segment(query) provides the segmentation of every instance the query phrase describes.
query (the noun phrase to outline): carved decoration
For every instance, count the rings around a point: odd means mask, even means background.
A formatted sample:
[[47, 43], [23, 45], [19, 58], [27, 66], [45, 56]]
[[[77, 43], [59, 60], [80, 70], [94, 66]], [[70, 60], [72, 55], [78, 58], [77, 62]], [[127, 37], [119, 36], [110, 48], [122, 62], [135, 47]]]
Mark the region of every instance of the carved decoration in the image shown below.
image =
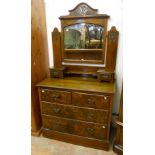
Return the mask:
[[117, 41], [119, 32], [117, 31], [115, 26], [113, 26], [108, 33], [108, 39], [112, 41]]
[[70, 10], [69, 11], [71, 16], [79, 16], [92, 15], [96, 15], [98, 10], [96, 9], [94, 9], [87, 4], [85, 3], [81, 3], [77, 5], [74, 9]]
[[56, 28], [54, 28], [53, 33], [52, 31], [53, 35], [52, 37], [56, 40], [60, 39], [59, 38], [59, 33], [60, 33], [58, 29]]
[[107, 48], [106, 63], [106, 70], [114, 71], [115, 70], [116, 62], [116, 55], [117, 51], [118, 39], [119, 33], [116, 29], [116, 27], [112, 26], [113, 27], [109, 30], [111, 31], [108, 31], [108, 34], [107, 39], [108, 37], [107, 44]]

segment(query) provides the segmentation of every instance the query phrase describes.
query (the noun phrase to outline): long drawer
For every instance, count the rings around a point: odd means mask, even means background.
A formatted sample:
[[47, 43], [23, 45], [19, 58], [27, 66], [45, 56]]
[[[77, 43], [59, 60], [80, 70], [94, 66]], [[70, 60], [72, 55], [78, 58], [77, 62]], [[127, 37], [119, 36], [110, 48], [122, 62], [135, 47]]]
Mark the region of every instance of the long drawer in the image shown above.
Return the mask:
[[90, 94], [78, 92], [73, 92], [72, 95], [72, 104], [77, 106], [88, 107], [103, 109], [109, 110], [110, 103], [111, 97], [108, 95], [102, 95]]
[[[64, 133], [52, 130], [43, 128], [43, 136], [49, 138], [56, 139], [54, 140], [59, 140], [64, 142], [73, 143], [71, 144], [81, 145], [86, 147], [90, 147], [98, 149], [106, 150], [107, 151], [109, 150], [109, 146], [110, 146], [109, 140], [103, 140], [95, 139], [87, 137], [80, 136], [66, 133]], [[91, 155], [90, 153], [89, 155]]]
[[46, 89], [42, 89], [41, 92], [41, 101], [43, 101], [55, 103], [70, 104], [71, 104], [71, 92], [66, 91], [54, 90]]
[[58, 117], [45, 115], [42, 115], [43, 123], [43, 127], [49, 129], [56, 131], [62, 132], [65, 133], [87, 137], [98, 139], [100, 139], [102, 140], [107, 138], [107, 126], [105, 125], [95, 123], [91, 123], [79, 121], [70, 119], [66, 119]]
[[75, 106], [65, 105], [53, 103], [46, 102], [42, 102], [42, 113], [44, 114], [57, 116], [62, 117], [73, 119], [81, 120], [90, 122], [94, 122], [98, 123], [107, 124], [108, 122], [109, 112], [108, 110], [104, 110], [98, 109], [98, 110], [90, 108], [77, 107]]

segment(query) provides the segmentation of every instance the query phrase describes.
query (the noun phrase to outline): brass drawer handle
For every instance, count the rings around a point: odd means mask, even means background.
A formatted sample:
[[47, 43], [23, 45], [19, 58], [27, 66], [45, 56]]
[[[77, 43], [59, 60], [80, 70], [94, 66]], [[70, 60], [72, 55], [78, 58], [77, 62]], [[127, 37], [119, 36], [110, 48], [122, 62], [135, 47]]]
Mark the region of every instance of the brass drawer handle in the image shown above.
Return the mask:
[[92, 128], [88, 128], [86, 129], [87, 131], [88, 132], [90, 133], [93, 134], [95, 130]]
[[54, 128], [58, 128], [60, 126], [60, 122], [56, 122], [53, 126]]
[[93, 99], [89, 99], [87, 100], [89, 104], [94, 104], [95, 102], [95, 100]]
[[53, 97], [51, 98], [56, 99], [60, 98], [60, 95], [59, 94], [55, 94], [51, 96]]
[[55, 108], [52, 110], [56, 113], [57, 113], [61, 110], [59, 108]]
[[90, 119], [95, 116], [94, 115], [93, 113], [92, 113], [87, 113], [87, 118]]

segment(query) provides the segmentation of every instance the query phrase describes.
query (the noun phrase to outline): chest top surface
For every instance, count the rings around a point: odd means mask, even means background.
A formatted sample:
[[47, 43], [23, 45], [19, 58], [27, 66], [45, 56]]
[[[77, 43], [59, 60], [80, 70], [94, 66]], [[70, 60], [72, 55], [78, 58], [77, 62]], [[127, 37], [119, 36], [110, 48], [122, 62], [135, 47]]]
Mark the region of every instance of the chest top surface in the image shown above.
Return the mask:
[[97, 93], [107, 93], [111, 94], [115, 93], [115, 83], [102, 83], [97, 81], [91, 80], [85, 80], [70, 78], [61, 79], [53, 78], [48, 78], [44, 80], [37, 84], [38, 87], [56, 88], [62, 89], [66, 89], [80, 91], [99, 92]]

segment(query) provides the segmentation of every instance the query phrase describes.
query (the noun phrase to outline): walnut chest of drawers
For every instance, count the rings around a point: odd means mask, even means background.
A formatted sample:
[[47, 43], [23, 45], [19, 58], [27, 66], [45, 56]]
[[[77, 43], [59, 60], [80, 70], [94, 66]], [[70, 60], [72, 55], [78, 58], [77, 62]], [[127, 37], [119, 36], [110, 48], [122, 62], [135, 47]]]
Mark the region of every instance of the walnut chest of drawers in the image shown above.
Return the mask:
[[108, 150], [109, 148], [109, 137], [111, 120], [112, 102], [113, 96], [115, 89], [115, 83], [103, 83], [95, 81], [84, 80], [64, 79], [55, 79], [49, 78], [41, 82], [36, 86], [38, 86], [40, 101], [42, 118], [43, 126], [43, 136], [54, 139], [85, 146], [99, 149]]

